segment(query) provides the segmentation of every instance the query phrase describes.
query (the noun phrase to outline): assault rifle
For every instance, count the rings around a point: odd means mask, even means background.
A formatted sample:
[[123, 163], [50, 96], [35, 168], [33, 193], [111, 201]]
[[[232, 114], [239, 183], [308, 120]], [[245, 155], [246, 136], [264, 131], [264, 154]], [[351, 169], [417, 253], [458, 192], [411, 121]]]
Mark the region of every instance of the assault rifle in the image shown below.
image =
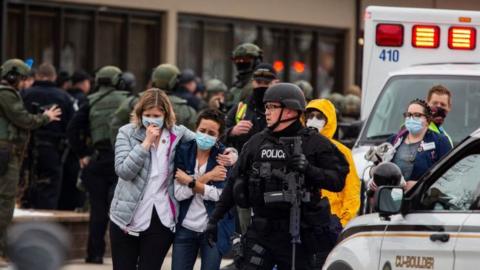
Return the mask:
[[[305, 186], [304, 174], [296, 171], [285, 172], [280, 169], [273, 169], [271, 175], [276, 178], [282, 180], [284, 188], [282, 191], [274, 192], [268, 192], [264, 193], [264, 200], [266, 204], [277, 202], [286, 202], [291, 204], [290, 214], [289, 231], [291, 235], [292, 251], [292, 270], [296, 270], [295, 269], [296, 244], [301, 244], [300, 233], [301, 202], [310, 202], [310, 192], [306, 191]], [[301, 137], [281, 137], [280, 141], [287, 149], [287, 151], [293, 155], [297, 155], [302, 154], [302, 142]]]

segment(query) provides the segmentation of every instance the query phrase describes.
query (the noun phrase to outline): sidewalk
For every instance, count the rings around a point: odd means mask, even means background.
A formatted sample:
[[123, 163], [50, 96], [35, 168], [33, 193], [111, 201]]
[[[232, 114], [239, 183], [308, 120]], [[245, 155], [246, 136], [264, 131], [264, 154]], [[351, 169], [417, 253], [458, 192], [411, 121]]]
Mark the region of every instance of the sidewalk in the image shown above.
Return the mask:
[[[86, 264], [81, 260], [70, 261], [63, 269], [64, 270], [111, 270], [112, 268], [112, 263], [111, 258], [107, 258], [104, 263], [103, 265]], [[166, 255], [168, 256], [165, 259], [164, 264], [161, 270], [170, 270], [171, 268], [171, 256]], [[231, 263], [233, 261], [229, 259], [223, 259], [221, 265], [222, 267]], [[201, 260], [197, 259], [194, 269], [195, 270], [200, 270], [200, 261]]]

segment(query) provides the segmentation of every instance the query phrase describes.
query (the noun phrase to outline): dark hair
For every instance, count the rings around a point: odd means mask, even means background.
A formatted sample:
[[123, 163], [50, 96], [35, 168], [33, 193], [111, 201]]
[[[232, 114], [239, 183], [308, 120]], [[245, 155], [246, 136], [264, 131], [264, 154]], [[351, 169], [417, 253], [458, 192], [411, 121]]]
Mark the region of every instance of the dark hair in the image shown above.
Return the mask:
[[448, 100], [449, 106], [451, 103], [451, 93], [445, 86], [441, 85], [434, 85], [429, 91], [427, 97], [428, 102], [431, 98], [433, 94], [442, 95], [446, 95], [448, 96]]
[[198, 116], [196, 122], [197, 129], [202, 119], [211, 120], [219, 124], [219, 134], [222, 135], [224, 131], [225, 127], [225, 115], [220, 111], [216, 109], [206, 109], [202, 111], [201, 111]]
[[432, 118], [433, 113], [430, 107], [426, 101], [422, 99], [416, 99], [412, 101], [411, 101], [408, 106], [413, 105], [411, 104], [416, 104], [422, 106], [424, 109], [424, 113], [428, 121], [430, 122]]

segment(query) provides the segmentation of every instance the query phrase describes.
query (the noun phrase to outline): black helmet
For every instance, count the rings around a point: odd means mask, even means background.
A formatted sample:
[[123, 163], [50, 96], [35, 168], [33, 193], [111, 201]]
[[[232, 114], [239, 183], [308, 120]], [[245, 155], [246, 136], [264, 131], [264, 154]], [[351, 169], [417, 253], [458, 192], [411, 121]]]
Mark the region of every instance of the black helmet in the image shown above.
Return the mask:
[[286, 108], [301, 111], [305, 111], [306, 101], [303, 93], [301, 89], [297, 85], [290, 83], [278, 83], [268, 88], [265, 93], [263, 100], [264, 103], [271, 102], [278, 102], [282, 104]]
[[373, 180], [374, 182], [378, 187], [383, 186], [399, 186], [403, 177], [400, 168], [395, 164], [391, 162], [383, 162], [376, 166], [373, 170]]

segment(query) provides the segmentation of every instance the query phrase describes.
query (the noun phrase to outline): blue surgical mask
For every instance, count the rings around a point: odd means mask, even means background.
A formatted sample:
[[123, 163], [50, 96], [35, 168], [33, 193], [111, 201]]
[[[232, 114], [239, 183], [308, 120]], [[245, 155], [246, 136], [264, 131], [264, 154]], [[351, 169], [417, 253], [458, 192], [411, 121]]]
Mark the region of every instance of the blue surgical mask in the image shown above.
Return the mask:
[[405, 119], [405, 126], [410, 133], [414, 135], [415, 135], [419, 134], [422, 130], [423, 128], [423, 124], [421, 119], [419, 118], [409, 117]]
[[148, 117], [142, 116], [142, 124], [146, 127], [147, 127], [151, 124], [156, 126], [160, 128], [162, 128], [164, 123], [164, 117]]
[[198, 148], [202, 150], [208, 150], [212, 148], [215, 144], [217, 140], [217, 138], [201, 132], [197, 131], [196, 134], [196, 138], [195, 138]]

